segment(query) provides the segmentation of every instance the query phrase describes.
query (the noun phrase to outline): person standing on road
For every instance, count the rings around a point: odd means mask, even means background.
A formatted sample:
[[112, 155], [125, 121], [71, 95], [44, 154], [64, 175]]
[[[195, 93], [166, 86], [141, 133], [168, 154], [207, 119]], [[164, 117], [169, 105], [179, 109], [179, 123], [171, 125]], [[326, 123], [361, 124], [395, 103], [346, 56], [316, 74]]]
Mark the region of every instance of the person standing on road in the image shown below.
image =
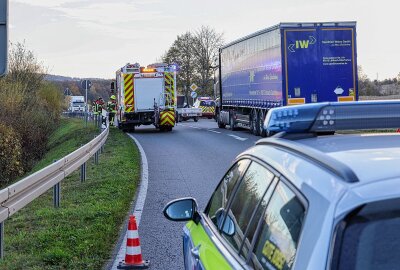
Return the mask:
[[114, 124], [114, 119], [116, 112], [117, 105], [116, 103], [116, 99], [115, 95], [111, 95], [110, 99], [107, 104], [107, 108], [109, 115], [109, 120], [110, 126], [113, 126]]

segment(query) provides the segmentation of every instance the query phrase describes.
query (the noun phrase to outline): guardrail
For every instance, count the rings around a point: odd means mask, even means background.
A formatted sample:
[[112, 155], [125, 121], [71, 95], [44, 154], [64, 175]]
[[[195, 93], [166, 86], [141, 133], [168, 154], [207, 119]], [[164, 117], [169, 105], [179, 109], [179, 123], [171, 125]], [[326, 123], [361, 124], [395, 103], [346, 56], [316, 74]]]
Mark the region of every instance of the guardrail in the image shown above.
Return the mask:
[[0, 258], [4, 258], [4, 221], [48, 190], [53, 187], [53, 200], [55, 208], [60, 206], [60, 182], [66, 177], [80, 167], [81, 169], [81, 182], [86, 181], [86, 162], [94, 155], [95, 164], [98, 164], [99, 155], [107, 138], [109, 131], [108, 127], [91, 141], [73, 152], [50, 165], [15, 183], [0, 191]]

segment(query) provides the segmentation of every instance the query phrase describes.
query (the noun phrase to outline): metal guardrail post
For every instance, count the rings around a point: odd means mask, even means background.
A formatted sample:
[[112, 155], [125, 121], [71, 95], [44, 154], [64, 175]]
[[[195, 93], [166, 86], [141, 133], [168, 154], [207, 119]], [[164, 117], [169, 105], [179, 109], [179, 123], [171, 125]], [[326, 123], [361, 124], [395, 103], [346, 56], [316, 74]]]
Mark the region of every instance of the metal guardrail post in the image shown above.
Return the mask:
[[59, 208], [60, 206], [61, 187], [60, 182], [55, 185], [54, 184], [53, 191], [53, 200], [54, 206], [55, 208]]
[[86, 162], [81, 165], [80, 174], [80, 178], [82, 183], [86, 181]]
[[[61, 184], [60, 182], [56, 184], [55, 184], [53, 188], [53, 203], [55, 208], [59, 208], [60, 206], [60, 198], [61, 188]], [[54, 160], [55, 163], [58, 160]]]
[[99, 151], [96, 151], [94, 155], [94, 159], [95, 165], [98, 165], [99, 161]]
[[4, 257], [4, 221], [0, 223], [0, 259], [3, 259]]

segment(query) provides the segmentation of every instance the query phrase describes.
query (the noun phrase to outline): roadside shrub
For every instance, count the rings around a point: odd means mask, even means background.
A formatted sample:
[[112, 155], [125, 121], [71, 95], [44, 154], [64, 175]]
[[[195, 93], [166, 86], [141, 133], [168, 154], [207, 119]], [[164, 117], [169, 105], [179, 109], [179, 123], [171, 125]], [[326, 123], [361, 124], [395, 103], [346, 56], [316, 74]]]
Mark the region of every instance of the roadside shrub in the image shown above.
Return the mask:
[[[62, 108], [62, 98], [59, 89], [54, 85], [43, 80], [44, 69], [36, 59], [32, 52], [26, 49], [23, 43], [16, 43], [10, 51], [10, 72], [6, 77], [0, 80], [0, 123], [2, 126], [2, 132], [8, 136], [12, 133], [16, 138], [13, 142], [18, 150], [15, 154], [18, 156], [18, 167], [11, 161], [0, 160], [0, 168], [11, 166], [8, 172], [3, 172], [8, 177], [0, 177], [0, 182], [8, 182], [12, 178], [21, 174], [21, 172], [30, 170], [36, 161], [40, 160], [46, 151], [46, 147], [49, 135], [54, 131], [58, 124]], [[0, 133], [0, 138], [5, 140], [4, 134]], [[9, 155], [9, 149], [7, 148], [7, 155]]]
[[21, 160], [22, 154], [22, 149], [19, 137], [17, 133], [10, 127], [4, 125], [0, 123], [0, 179], [2, 183], [6, 183], [10, 181], [14, 178], [19, 176], [23, 174], [23, 169]]

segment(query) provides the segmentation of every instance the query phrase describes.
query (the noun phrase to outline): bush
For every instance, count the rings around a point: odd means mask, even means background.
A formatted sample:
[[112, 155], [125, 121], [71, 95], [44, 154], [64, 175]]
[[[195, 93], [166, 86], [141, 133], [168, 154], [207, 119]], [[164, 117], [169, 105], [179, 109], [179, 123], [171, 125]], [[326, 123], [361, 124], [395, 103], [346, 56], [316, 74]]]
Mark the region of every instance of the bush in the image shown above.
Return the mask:
[[0, 135], [3, 140], [3, 136], [11, 134], [15, 135], [13, 142], [18, 149], [19, 154], [14, 157], [18, 159], [18, 167], [12, 161], [0, 160], [0, 166], [6, 167], [11, 166], [8, 171], [4, 171], [0, 170], [0, 185], [4, 183], [26, 171], [30, 170], [37, 160], [41, 159], [46, 151], [46, 147], [49, 135], [57, 126], [61, 114], [62, 104], [62, 99], [60, 91], [56, 86], [43, 80], [43, 72], [44, 68], [38, 63], [32, 52], [26, 49], [23, 44], [17, 43], [10, 52], [10, 72], [6, 77], [0, 80], [0, 124], [3, 126]]
[[0, 179], [4, 184], [10, 181], [14, 178], [20, 176], [23, 172], [21, 158], [22, 153], [20, 140], [18, 134], [10, 127], [8, 127], [0, 123]]

